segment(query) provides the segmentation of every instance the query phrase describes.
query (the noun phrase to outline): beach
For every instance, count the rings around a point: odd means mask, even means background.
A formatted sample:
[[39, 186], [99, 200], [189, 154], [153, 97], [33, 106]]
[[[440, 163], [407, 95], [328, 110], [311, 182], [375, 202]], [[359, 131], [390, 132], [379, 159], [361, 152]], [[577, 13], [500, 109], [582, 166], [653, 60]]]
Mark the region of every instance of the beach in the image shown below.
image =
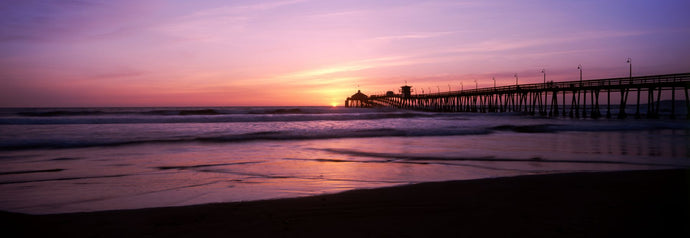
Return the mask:
[[54, 237], [298, 237], [436, 237], [443, 236], [486, 237], [599, 237], [622, 236], [645, 237], [687, 237], [690, 233], [690, 171], [684, 169], [574, 173], [509, 177], [459, 181], [434, 182], [374, 189], [362, 189], [327, 195], [296, 198], [172, 207], [45, 215], [28, 215], [2, 212], [5, 228], [15, 237], [42, 235]]

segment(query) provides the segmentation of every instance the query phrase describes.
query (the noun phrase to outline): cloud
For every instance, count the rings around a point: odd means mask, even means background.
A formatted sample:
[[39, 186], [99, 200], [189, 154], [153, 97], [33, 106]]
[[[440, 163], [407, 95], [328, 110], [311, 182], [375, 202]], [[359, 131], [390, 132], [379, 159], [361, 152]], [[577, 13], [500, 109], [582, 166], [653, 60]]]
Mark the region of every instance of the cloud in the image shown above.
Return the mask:
[[280, 8], [282, 7], [306, 2], [306, 0], [287, 0], [285, 1], [275, 1], [249, 4], [245, 5], [236, 5], [210, 8], [196, 11], [174, 19], [169, 23], [163, 25], [157, 29], [163, 32], [188, 41], [194, 41], [209, 42], [225, 40], [236, 36], [245, 31], [252, 20], [257, 18], [259, 13]]
[[281, 76], [283, 78], [310, 78], [349, 72], [361, 71], [366, 69], [377, 68], [406, 65], [416, 63], [406, 57], [400, 56], [393, 56], [389, 57], [380, 57], [360, 60], [339, 64], [333, 65], [312, 69], [296, 72]]
[[246, 16], [256, 12], [262, 11], [273, 10], [277, 8], [300, 3], [307, 2], [307, 0], [286, 0], [284, 1], [278, 1], [257, 3], [245, 5], [232, 5], [228, 6], [218, 7], [196, 11], [185, 16], [181, 19], [184, 19], [215, 18], [219, 17], [221, 18], [229, 16], [243, 15]]
[[114, 71], [98, 73], [92, 75], [90, 78], [99, 79], [113, 79], [126, 78], [130, 78], [141, 77], [147, 75], [146, 71], [127, 69], [121, 69], [123, 70], [118, 70]]
[[234, 7], [235, 8], [239, 10], [268, 10], [290, 5], [306, 2], [309, 0], [285, 0], [283, 1], [266, 2], [253, 4]]
[[444, 31], [440, 32], [415, 32], [407, 34], [395, 35], [381, 36], [373, 38], [375, 40], [387, 40], [385, 41], [392, 40], [415, 39], [425, 39], [439, 37], [456, 33], [457, 32], [449, 31]]
[[147, 17], [154, 3], [125, 0], [116, 3], [99, 1], [41, 1], [29, 0], [27, 1], [14, 1], [10, 4], [3, 5], [0, 9], [0, 42], [54, 42], [82, 40], [118, 32], [137, 24], [139, 20]]
[[[504, 57], [512, 55], [511, 50], [523, 57], [536, 57], [547, 58], [555, 55], [585, 53], [586, 52], [593, 53], [602, 48], [572, 49], [546, 47], [550, 45], [568, 44], [575, 42], [597, 40], [610, 38], [634, 36], [648, 34], [650, 32], [638, 31], [593, 31], [588, 33], [566, 36], [559, 36], [548, 38], [535, 38], [514, 40], [508, 39], [493, 39], [482, 41], [453, 48], [447, 46], [434, 48], [430, 51], [426, 50], [411, 51], [404, 55], [371, 58], [346, 62], [294, 72], [278, 76], [275, 78], [297, 80], [319, 80], [330, 77], [358, 76], [357, 72], [373, 69], [380, 69], [390, 67], [414, 65], [430, 65], [431, 69], [426, 71], [433, 71], [433, 65], [441, 63], [481, 61], [497, 55]], [[381, 39], [422, 39], [426, 37], [435, 37], [454, 33], [452, 32], [429, 32], [415, 34], [381, 37]], [[442, 74], [455, 71], [438, 71]], [[426, 77], [432, 77], [433, 75], [422, 73]], [[475, 67], [471, 64], [460, 67]], [[490, 61], [483, 61], [484, 65]], [[473, 70], [485, 70], [489, 69], [478, 69]]]
[[331, 18], [335, 17], [336, 18], [345, 17], [349, 17], [355, 15], [360, 15], [366, 13], [370, 12], [369, 11], [363, 10], [347, 10], [343, 11], [336, 11], [332, 12], [320, 13], [312, 15], [305, 17], [318, 18]]
[[479, 54], [500, 52], [539, 47], [543, 47], [542, 50], [549, 50], [545, 46], [595, 40], [601, 40], [611, 38], [635, 36], [649, 34], [654, 32], [640, 31], [591, 31], [589, 32], [584, 32], [573, 35], [550, 37], [538, 37], [514, 39], [507, 38], [497, 39], [490, 39], [449, 49], [442, 49], [430, 54], [453, 53], [479, 53]]
[[205, 18], [217, 18], [234, 17], [239, 15], [246, 16], [250, 15], [256, 12], [270, 10], [281, 7], [294, 4], [305, 2], [307, 0], [289, 0], [287, 1], [282, 1], [270, 2], [258, 3], [246, 5], [234, 5], [210, 8], [205, 9], [196, 11], [186, 15], [180, 18], [182, 20], [190, 20]]
[[249, 18], [244, 16], [220, 15], [219, 16], [201, 17], [185, 17], [175, 22], [164, 25], [157, 29], [174, 37], [188, 41], [199, 41], [203, 42], [218, 41], [224, 39], [227, 35], [225, 34], [238, 33], [243, 31]]

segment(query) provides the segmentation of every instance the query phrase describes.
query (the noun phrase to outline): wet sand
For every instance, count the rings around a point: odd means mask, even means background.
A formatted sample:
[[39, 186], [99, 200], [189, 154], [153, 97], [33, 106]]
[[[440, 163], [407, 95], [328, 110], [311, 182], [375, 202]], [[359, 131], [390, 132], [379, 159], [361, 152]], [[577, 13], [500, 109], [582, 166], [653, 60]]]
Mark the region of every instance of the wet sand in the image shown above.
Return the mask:
[[445, 236], [482, 237], [534, 236], [547, 237], [602, 237], [621, 236], [646, 237], [690, 237], [690, 170], [658, 170], [645, 171], [555, 174], [463, 181], [438, 182], [376, 189], [350, 191], [337, 194], [300, 198], [247, 202], [211, 204], [192, 206], [48, 215], [29, 215], [1, 212], [3, 231], [11, 237], [39, 236], [62, 237], [372, 237], [426, 237]]

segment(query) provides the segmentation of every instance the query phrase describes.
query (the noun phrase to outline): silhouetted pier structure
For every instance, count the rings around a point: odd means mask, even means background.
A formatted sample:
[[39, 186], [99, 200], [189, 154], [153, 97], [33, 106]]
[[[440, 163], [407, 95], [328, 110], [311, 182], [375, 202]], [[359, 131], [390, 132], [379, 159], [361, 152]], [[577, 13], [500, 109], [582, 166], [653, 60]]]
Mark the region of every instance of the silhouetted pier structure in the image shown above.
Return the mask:
[[345, 107], [371, 107], [372, 105], [369, 101], [369, 97], [364, 94], [359, 90], [358, 91], [358, 92], [353, 95], [345, 100]]
[[[659, 116], [662, 93], [671, 93], [670, 117], [676, 117], [676, 90], [683, 90], [685, 98], [686, 116], [690, 110], [690, 97], [688, 93], [690, 86], [690, 72], [681, 74], [672, 74], [631, 77], [525, 84], [433, 93], [411, 95], [411, 86], [402, 86], [399, 94], [389, 92], [383, 95], [373, 95], [368, 97], [360, 92], [347, 100], [345, 105], [350, 107], [354, 106], [365, 107], [380, 106], [414, 110], [445, 112], [523, 112], [553, 117], [561, 116], [598, 118], [604, 116], [611, 118], [613, 112], [619, 118], [626, 118], [632, 112], [636, 118], [644, 117], [655, 118]], [[636, 95], [633, 102], [636, 106], [634, 112], [626, 111], [626, 107], [629, 103], [631, 90]], [[617, 95], [620, 101], [616, 102], [611, 101], [611, 94]], [[646, 95], [647, 103], [641, 104], [640, 99], [642, 95]], [[641, 111], [641, 105], [646, 105], [645, 112]], [[348, 100], [357, 102], [348, 104]]]

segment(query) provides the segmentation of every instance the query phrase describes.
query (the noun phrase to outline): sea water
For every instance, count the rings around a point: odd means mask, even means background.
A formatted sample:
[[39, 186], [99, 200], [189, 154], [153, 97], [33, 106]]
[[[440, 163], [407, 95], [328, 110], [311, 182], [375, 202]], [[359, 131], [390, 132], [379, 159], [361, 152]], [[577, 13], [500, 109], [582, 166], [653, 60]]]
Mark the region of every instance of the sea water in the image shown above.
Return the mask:
[[457, 180], [565, 172], [683, 168], [690, 167], [690, 123], [686, 120], [656, 119], [600, 119], [546, 118], [514, 113], [434, 113], [374, 108], [312, 107], [205, 107], [201, 108], [82, 108], [0, 109], [0, 210], [36, 214], [76, 212], [170, 206], [307, 196], [356, 189], [381, 187], [433, 181]]

